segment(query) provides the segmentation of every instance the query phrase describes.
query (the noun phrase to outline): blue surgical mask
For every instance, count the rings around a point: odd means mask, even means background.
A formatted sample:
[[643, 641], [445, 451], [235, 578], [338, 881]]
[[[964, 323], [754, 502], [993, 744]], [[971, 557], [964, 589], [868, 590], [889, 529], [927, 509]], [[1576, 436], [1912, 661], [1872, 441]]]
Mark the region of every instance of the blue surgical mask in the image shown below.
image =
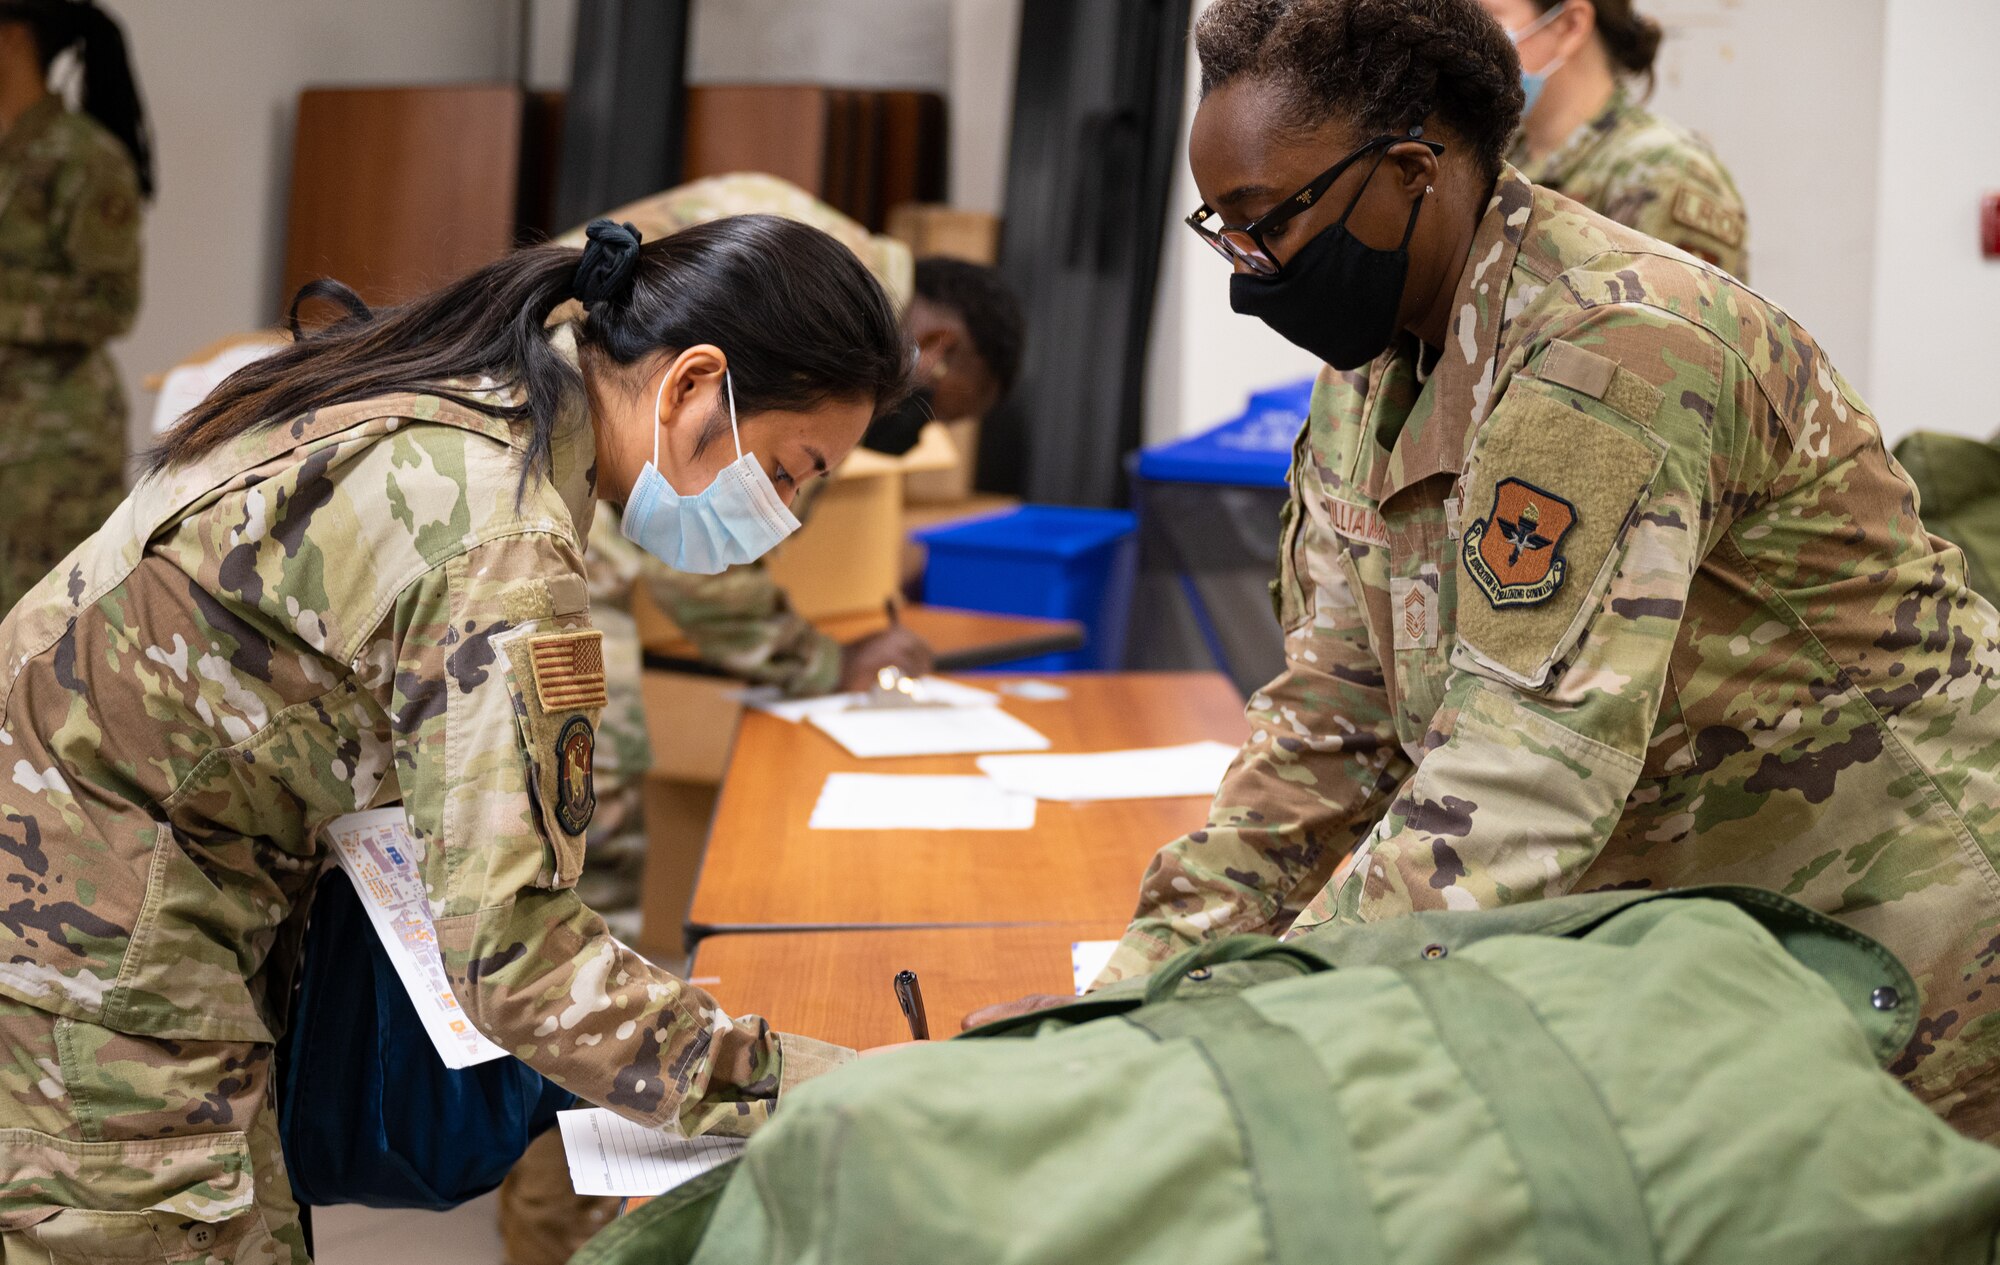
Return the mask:
[[[1525, 94], [1523, 118], [1532, 112], [1550, 77], [1562, 67], [1567, 58], [1559, 56], [1539, 71], [1530, 72], [1523, 68], [1521, 72], [1521, 83]], [[1564, 11], [1567, 0], [1563, 0], [1523, 29], [1508, 32], [1510, 40], [1518, 47], [1521, 42], [1546, 27]]]
[[738, 456], [704, 491], [691, 496], [678, 495], [658, 469], [659, 419], [667, 378], [663, 376], [654, 411], [655, 444], [653, 458], [643, 469], [626, 504], [621, 525], [622, 535], [658, 559], [681, 572], [712, 575], [761, 557], [800, 527], [755, 456], [742, 451], [730, 377], [724, 370], [732, 437]]

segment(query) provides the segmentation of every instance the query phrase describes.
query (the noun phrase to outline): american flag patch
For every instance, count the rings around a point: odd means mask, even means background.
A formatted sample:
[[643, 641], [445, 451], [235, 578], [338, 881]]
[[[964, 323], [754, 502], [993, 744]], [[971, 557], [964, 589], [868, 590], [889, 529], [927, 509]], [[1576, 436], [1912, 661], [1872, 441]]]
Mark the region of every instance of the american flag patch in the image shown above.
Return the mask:
[[607, 697], [601, 631], [591, 630], [542, 636], [530, 639], [529, 648], [538, 701], [544, 713], [600, 708], [606, 705]]

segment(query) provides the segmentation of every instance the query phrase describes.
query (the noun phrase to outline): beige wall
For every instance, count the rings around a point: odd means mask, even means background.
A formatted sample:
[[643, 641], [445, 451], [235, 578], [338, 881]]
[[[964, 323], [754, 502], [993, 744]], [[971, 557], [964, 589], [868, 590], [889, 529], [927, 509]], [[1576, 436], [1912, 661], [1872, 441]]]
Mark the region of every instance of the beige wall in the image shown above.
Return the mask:
[[1978, 200], [1983, 194], [2000, 192], [2000, 78], [2000, 4], [1992, 0], [1891, 0], [1887, 32], [1885, 101], [1881, 121], [1881, 173], [1874, 258], [1875, 314], [1871, 372], [1864, 391], [1891, 437], [1918, 429], [1942, 430], [1985, 439], [2000, 431], [2000, 393], [1994, 389], [1994, 367], [2000, 363], [2000, 261], [1981, 259], [1977, 244]]
[[950, 86], [950, 162], [949, 199], [956, 206], [998, 214], [1003, 211], [1018, 41], [1020, 0], [952, 0]]
[[[1640, 0], [1641, 10], [1658, 15], [1669, 28], [1654, 105], [1708, 136], [1737, 177], [1750, 211], [1754, 284], [1815, 332], [1850, 379], [1868, 392], [1871, 367], [1884, 362], [1875, 345], [1888, 329], [1921, 328], [1922, 305], [1885, 290], [1877, 303], [1878, 220], [1891, 212], [1882, 164], [1909, 150], [1900, 136], [1885, 141], [1884, 126], [1907, 130], [1897, 102], [1885, 113], [1882, 41], [1885, 6], [1905, 13], [1894, 30], [1909, 43], [1921, 29], [1937, 40], [1956, 39], [1957, 72], [1940, 74], [1935, 61], [1913, 51], [1892, 81], [1920, 80], [1939, 101], [1925, 103], [1929, 122], [1996, 117], [1993, 75], [1976, 64], [2000, 46], [1991, 29], [2000, 12], [1992, 0], [1954, 0], [1956, 10], [1980, 12], [1981, 22], [1920, 21], [1915, 14], [1939, 0]], [[1156, 318], [1146, 429], [1149, 443], [1200, 430], [1239, 411], [1248, 391], [1310, 374], [1313, 359], [1228, 308], [1226, 268], [1178, 222], [1199, 199], [1183, 165], [1167, 213], [1168, 245]], [[1925, 194], [1912, 179], [1910, 197], [1895, 200], [1896, 218], [1913, 220]], [[1934, 128], [1928, 135], [1957, 149], [1956, 128]], [[1972, 204], [1960, 196], [1951, 213], [1964, 220]], [[1985, 29], [1984, 42], [1951, 33]], [[1989, 165], [1985, 180], [2000, 186]]]
[[113, 0], [123, 22], [152, 121], [160, 191], [147, 216], [143, 306], [134, 332], [114, 348], [134, 404], [135, 434], [142, 434], [153, 403], [139, 382], [219, 337], [273, 321], [281, 275], [293, 115], [299, 90], [314, 84], [417, 83], [512, 78], [515, 5], [494, 0], [341, 0], [337, 4], [268, 0]]
[[690, 83], [804, 82], [874, 88], [942, 89], [949, 81], [950, 4], [939, 0], [697, 0], [692, 17], [688, 70]]
[[1853, 383], [1866, 393], [1877, 310], [1872, 256], [1877, 235], [1881, 119], [1884, 103], [1883, 31], [1889, 0], [1640, 0], [1641, 11], [1656, 14], [1668, 28], [1653, 107], [1707, 137], [1735, 176], [1749, 213], [1752, 284], [1810, 329]]

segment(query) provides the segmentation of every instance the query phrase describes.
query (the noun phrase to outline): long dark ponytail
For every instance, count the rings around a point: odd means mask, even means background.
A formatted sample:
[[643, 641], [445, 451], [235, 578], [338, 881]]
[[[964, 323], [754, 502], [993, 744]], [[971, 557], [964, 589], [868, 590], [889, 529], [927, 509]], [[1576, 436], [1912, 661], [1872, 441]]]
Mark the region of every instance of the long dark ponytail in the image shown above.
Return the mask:
[[[779, 217], [754, 214], [698, 224], [642, 246], [622, 294], [591, 303], [577, 331], [582, 354], [625, 368], [655, 352], [712, 342], [727, 355], [738, 410], [805, 409], [829, 400], [871, 400], [878, 414], [898, 403], [907, 389], [911, 360], [899, 321], [881, 288], [849, 250], [819, 230]], [[152, 471], [199, 459], [237, 435], [333, 405], [403, 391], [433, 393], [533, 428], [523, 477], [546, 468], [554, 430], [566, 410], [583, 401], [580, 374], [549, 344], [548, 318], [576, 295], [583, 250], [550, 245], [521, 250], [421, 299], [371, 315], [354, 303], [347, 318], [235, 372], [166, 434], [147, 460]], [[483, 379], [521, 388], [522, 402], [509, 407], [465, 398], [466, 379]]]
[[129, 62], [123, 30], [114, 17], [91, 0], [0, 0], [0, 21], [15, 20], [28, 23], [34, 32], [44, 76], [59, 53], [76, 46], [83, 69], [81, 108], [121, 142], [133, 161], [142, 195], [150, 200], [155, 190], [151, 137], [140, 92]]

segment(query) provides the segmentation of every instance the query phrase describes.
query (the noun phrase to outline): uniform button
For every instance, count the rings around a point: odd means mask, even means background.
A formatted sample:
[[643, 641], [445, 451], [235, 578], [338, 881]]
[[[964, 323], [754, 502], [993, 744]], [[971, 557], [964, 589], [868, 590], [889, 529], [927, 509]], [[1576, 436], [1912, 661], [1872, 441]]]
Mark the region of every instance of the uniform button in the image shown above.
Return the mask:
[[1205, 981], [1211, 978], [1212, 972], [1208, 967], [1198, 967], [1187, 972], [1186, 978], [1193, 982]]
[[1449, 951], [1446, 945], [1438, 943], [1433, 943], [1423, 947], [1422, 956], [1428, 960], [1437, 960], [1446, 957]]
[[215, 1232], [211, 1226], [204, 1224], [197, 1224], [190, 1229], [187, 1234], [187, 1241], [192, 1248], [199, 1250], [205, 1250], [213, 1244], [215, 1237]]
[[1899, 1007], [1901, 1000], [1899, 991], [1892, 987], [1884, 986], [1874, 989], [1870, 998], [1872, 1007], [1880, 1011], [1890, 1011]]

